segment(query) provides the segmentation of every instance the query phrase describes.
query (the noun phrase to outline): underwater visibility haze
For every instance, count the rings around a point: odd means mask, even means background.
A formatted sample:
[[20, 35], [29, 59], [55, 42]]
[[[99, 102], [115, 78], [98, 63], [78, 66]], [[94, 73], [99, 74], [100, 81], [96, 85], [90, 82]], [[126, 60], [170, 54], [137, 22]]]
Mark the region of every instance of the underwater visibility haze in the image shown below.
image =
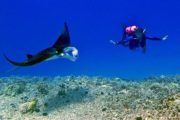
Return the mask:
[[[1, 0], [0, 3], [0, 120], [180, 120], [180, 33], [180, 18], [179, 11], [180, 1], [176, 0], [92, 0]], [[132, 50], [134, 47], [138, 47], [142, 47]], [[126, 40], [121, 38], [127, 38]]]
[[[1, 74], [2, 76], [15, 75], [46, 76], [63, 75], [79, 75], [102, 76], [108, 76], [113, 77], [117, 76], [125, 78], [142, 78], [154, 75], [170, 75], [179, 74], [180, 68], [180, 58], [179, 37], [180, 27], [179, 6], [180, 2], [174, 0], [172, 1], [168, 0], [164, 1], [146, 1], [142, 0], [134, 1], [129, 0], [123, 1], [122, 0], [102, 1], [91, 0], [85, 1], [81, 0], [77, 1], [69, 0], [51, 0], [53, 1], [46, 0], [42, 1], [40, 0], [22, 1], [24, 0], [17, 1], [9, 0], [0, 2], [0, 17], [1, 15], [0, 24], [0, 45], [1, 51], [0, 64], [2, 73], [12, 68], [13, 66], [7, 62], [3, 56], [4, 53], [13, 60], [21, 62], [26, 60], [26, 54], [30, 54], [35, 55], [41, 50], [50, 46], [52, 46], [62, 32], [66, 21], [69, 28], [71, 43], [76, 46], [79, 52], [78, 58], [76, 62], [72, 62], [65, 59], [59, 59], [52, 61], [44, 62], [34, 66], [18, 69], [7, 74]], [[147, 41], [147, 51], [145, 55], [139, 49], [132, 51], [122, 46], [113, 46], [108, 40], [120, 40], [122, 36], [122, 24], [131, 25], [137, 25], [143, 28], [146, 28], [146, 32], [148, 36], [152, 36], [163, 37], [165, 34], [169, 36], [166, 41]]]

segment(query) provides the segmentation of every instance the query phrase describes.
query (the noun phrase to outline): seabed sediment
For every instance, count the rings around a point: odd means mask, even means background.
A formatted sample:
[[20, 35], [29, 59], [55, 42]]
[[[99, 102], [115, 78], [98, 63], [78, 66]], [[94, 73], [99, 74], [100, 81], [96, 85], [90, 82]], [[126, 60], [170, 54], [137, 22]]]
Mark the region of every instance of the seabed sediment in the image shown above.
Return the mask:
[[176, 76], [171, 76], [149, 77], [142, 80], [137, 81], [133, 80], [127, 80], [120, 78], [91, 77], [85, 76], [69, 76], [63, 77], [59, 76], [53, 77], [35, 77], [29, 76], [22, 77], [16, 76], [0, 78], [0, 120], [60, 120], [180, 120], [180, 75], [174, 75]]

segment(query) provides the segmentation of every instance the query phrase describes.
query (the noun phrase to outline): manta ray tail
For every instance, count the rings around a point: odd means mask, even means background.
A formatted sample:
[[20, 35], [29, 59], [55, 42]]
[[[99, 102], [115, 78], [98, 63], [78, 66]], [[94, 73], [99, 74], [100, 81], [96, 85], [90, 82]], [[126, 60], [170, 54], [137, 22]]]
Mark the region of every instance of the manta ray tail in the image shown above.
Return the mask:
[[4, 75], [3, 76], [17, 70], [17, 69], [21, 67], [16, 67], [18, 66], [14, 67], [8, 70], [4, 71], [1, 72], [0, 75]]
[[12, 64], [16, 66], [24, 66], [24, 64], [17, 62], [13, 61], [10, 59], [4, 54], [3, 54], [6, 60]]
[[30, 54], [26, 54], [27, 58], [29, 59], [33, 57], [34, 56]]

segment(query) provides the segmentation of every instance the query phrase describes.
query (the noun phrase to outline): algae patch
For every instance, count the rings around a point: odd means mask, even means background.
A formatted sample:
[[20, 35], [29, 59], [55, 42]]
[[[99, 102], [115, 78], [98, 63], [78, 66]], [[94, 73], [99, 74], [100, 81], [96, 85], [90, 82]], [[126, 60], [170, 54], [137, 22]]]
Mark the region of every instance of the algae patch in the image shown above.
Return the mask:
[[35, 111], [37, 111], [37, 106], [38, 100], [35, 98], [33, 98], [30, 102], [22, 103], [24, 104], [20, 105], [20, 109], [19, 107], [21, 113], [23, 113], [24, 114], [29, 112], [32, 113]]

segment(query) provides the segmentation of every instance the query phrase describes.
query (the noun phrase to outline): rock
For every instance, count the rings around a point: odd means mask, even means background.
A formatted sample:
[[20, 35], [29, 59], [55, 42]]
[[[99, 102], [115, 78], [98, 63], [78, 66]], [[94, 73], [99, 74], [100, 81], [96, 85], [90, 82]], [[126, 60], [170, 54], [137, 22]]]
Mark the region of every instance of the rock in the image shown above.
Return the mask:
[[44, 83], [41, 83], [37, 85], [37, 89], [39, 93], [43, 95], [47, 95], [49, 91], [48, 90], [48, 85]]
[[25, 85], [27, 85], [23, 82], [19, 82], [21, 83], [17, 83], [10, 85], [7, 86], [4, 91], [4, 94], [8, 96], [15, 96], [20, 94], [24, 92], [25, 88]]
[[43, 116], [47, 116], [49, 114], [47, 113], [42, 113]]
[[136, 120], [142, 120], [142, 117], [136, 117]]
[[29, 102], [27, 102], [19, 106], [21, 107], [19, 108], [21, 113], [23, 113], [24, 114], [29, 112], [32, 113], [37, 110], [37, 106], [38, 100], [35, 98], [34, 98]]
[[28, 112], [28, 104], [30, 103], [24, 103], [20, 105], [19, 110], [22, 114], [24, 114]]
[[20, 98], [20, 102], [23, 103], [27, 102], [29, 98], [26, 96], [24, 96]]
[[60, 89], [62, 90], [59, 90], [57, 95], [60, 96], [65, 96], [66, 94], [66, 93], [65, 89]]
[[103, 112], [107, 110], [107, 108], [103, 108], [102, 110]]

